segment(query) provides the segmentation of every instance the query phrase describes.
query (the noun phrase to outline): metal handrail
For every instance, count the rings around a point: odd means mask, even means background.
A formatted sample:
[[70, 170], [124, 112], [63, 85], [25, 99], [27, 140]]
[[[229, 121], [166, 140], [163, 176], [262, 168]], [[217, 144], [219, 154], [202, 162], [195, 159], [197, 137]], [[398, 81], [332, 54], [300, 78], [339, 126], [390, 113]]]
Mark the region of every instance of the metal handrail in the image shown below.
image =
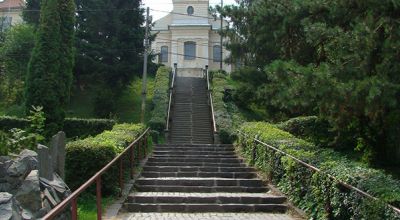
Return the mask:
[[210, 85], [209, 71], [207, 67], [206, 66], [206, 71], [207, 85], [207, 89], [209, 93], [210, 104], [211, 110], [212, 119], [213, 129], [214, 134], [217, 133], [217, 130], [215, 118], [215, 114], [213, 104], [212, 91]]
[[[254, 141], [267, 147], [273, 150], [285, 155], [299, 163], [311, 170], [315, 172], [318, 172], [323, 174], [327, 176], [349, 190], [353, 190], [366, 197], [373, 200], [379, 201], [381, 199], [379, 199], [360, 189], [345, 182], [340, 180], [334, 176], [330, 174], [325, 172], [318, 168], [299, 159], [292, 155], [272, 146], [256, 138], [253, 138]], [[400, 214], [400, 209], [390, 204], [386, 203], [388, 207], [392, 208], [393, 210], [399, 214]], [[238, 130], [237, 131], [244, 136], [250, 136]], [[251, 158], [254, 160], [255, 162], [255, 158]], [[252, 156], [255, 157], [255, 155]]]
[[169, 132], [169, 127], [170, 115], [172, 103], [173, 93], [175, 80], [176, 72], [176, 68], [175, 68], [172, 75], [172, 80], [171, 85], [169, 89], [169, 101], [167, 113], [166, 126], [166, 127], [165, 131]]
[[[77, 200], [79, 195], [95, 182], [96, 182], [96, 193], [97, 215], [97, 219], [101, 220], [102, 216], [101, 201], [101, 176], [112, 166], [119, 161], [119, 177], [121, 190], [122, 192], [123, 184], [123, 162], [122, 158], [129, 150], [130, 162], [130, 177], [133, 178], [133, 161], [134, 145], [138, 144], [138, 155], [140, 158], [140, 148], [143, 144], [143, 149], [144, 156], [146, 156], [147, 142], [147, 134], [150, 129], [148, 128], [135, 140], [121, 153], [106, 165], [99, 171], [87, 181], [83, 184], [69, 196], [55, 207], [48, 213], [43, 217], [43, 220], [50, 220], [56, 217], [59, 213], [63, 211], [67, 205], [71, 203], [72, 207], [72, 220], [76, 220], [78, 216], [77, 215]], [[144, 144], [139, 141], [143, 140]], [[121, 191], [120, 195], [121, 197]]]

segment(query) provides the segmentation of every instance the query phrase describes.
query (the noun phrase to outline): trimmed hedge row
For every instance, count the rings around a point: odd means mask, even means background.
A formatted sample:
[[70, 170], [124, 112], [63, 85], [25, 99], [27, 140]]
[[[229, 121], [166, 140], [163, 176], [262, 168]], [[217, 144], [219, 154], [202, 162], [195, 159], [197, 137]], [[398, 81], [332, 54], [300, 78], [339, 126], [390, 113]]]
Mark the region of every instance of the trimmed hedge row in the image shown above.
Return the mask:
[[162, 132], [166, 129], [166, 125], [167, 111], [169, 99], [169, 83], [170, 79], [171, 68], [163, 66], [161, 66], [158, 70], [155, 77], [155, 81], [153, 97], [152, 101], [153, 105], [152, 116], [149, 122], [149, 126], [154, 130]]
[[69, 138], [76, 137], [83, 138], [89, 136], [93, 136], [98, 134], [106, 130], [111, 130], [116, 123], [116, 121], [115, 120], [105, 119], [92, 119], [70, 118], [66, 118], [64, 124], [64, 130], [66, 134]]
[[[64, 131], [68, 138], [78, 137], [83, 138], [89, 136], [97, 135], [105, 130], [110, 130], [116, 123], [116, 121], [107, 119], [88, 119], [70, 118], [66, 118], [64, 122]], [[28, 119], [6, 116], [0, 116], [0, 130], [7, 131], [13, 128], [26, 129], [30, 123]]]
[[330, 144], [333, 140], [334, 134], [330, 130], [331, 126], [330, 126], [329, 122], [322, 120], [316, 116], [302, 116], [298, 117], [292, 118], [284, 122], [277, 124], [277, 127], [292, 134], [297, 137], [313, 143], [319, 146], [326, 146]]
[[[262, 122], [250, 122], [242, 125], [240, 129], [245, 134], [238, 136], [237, 144], [246, 158], [251, 161], [254, 145], [256, 149], [256, 158], [253, 164], [266, 173], [268, 177], [281, 190], [300, 208], [306, 211], [311, 219], [400, 219], [400, 215], [396, 214], [385, 202], [400, 208], [400, 182], [378, 170], [369, 168], [356, 162], [349, 160], [330, 149], [318, 148], [313, 144], [297, 138], [287, 132], [280, 130], [274, 125]], [[261, 141], [278, 148], [308, 163], [320, 168], [323, 172], [331, 174], [339, 180], [357, 187], [382, 200], [376, 201], [364, 197], [353, 191], [346, 189], [323, 173], [314, 172], [290, 158], [261, 145], [255, 145], [254, 140], [255, 135]]]
[[30, 122], [29, 121], [28, 119], [15, 117], [11, 116], [0, 116], [0, 130], [7, 131], [13, 128], [15, 128], [24, 129], [28, 127]]
[[226, 90], [229, 90], [226, 75], [222, 73], [216, 72], [212, 74], [212, 88], [213, 104], [215, 117], [218, 133], [222, 143], [231, 143], [235, 140], [236, 136], [236, 131], [239, 127], [244, 121], [237, 107], [231, 100], [227, 100], [226, 95]]
[[[110, 131], [106, 131], [94, 137], [89, 137], [85, 139], [71, 142], [68, 143], [66, 149], [66, 182], [71, 189], [75, 190], [119, 154], [126, 147], [145, 131], [145, 126], [141, 124], [117, 124]], [[118, 175], [117, 167], [114, 166], [102, 176], [102, 189], [105, 194], [111, 194], [116, 192], [116, 186]]]

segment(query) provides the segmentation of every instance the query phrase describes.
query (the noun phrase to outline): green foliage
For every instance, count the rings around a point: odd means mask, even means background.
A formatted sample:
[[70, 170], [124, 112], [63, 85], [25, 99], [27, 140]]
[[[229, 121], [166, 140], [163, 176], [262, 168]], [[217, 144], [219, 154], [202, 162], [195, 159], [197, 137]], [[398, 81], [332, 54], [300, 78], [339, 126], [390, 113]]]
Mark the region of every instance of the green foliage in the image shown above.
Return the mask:
[[316, 116], [302, 116], [300, 117], [292, 118], [284, 122], [278, 124], [277, 127], [292, 134], [299, 138], [301, 138], [307, 141], [315, 144], [322, 147], [324, 146], [328, 146], [332, 139], [332, 132], [329, 130], [331, 127], [328, 122], [320, 119]]
[[104, 118], [109, 118], [113, 116], [113, 114], [116, 110], [115, 98], [116, 98], [114, 93], [111, 89], [107, 88], [99, 88], [94, 100], [94, 112], [97, 117]]
[[28, 119], [22, 118], [13, 117], [9, 116], [0, 116], [0, 130], [7, 131], [13, 128], [25, 129], [29, 127], [30, 123]]
[[153, 105], [152, 115], [148, 125], [154, 130], [156, 130], [159, 132], [163, 132], [166, 128], [167, 113], [168, 109], [169, 95], [169, 87], [171, 68], [161, 66], [158, 70], [156, 74], [155, 80], [153, 100], [152, 99]]
[[213, 104], [215, 117], [218, 133], [222, 143], [232, 143], [236, 136], [236, 131], [240, 125], [244, 120], [239, 111], [237, 107], [229, 97], [229, 93], [230, 89], [228, 88], [227, 77], [225, 74], [219, 72], [211, 73], [212, 77], [212, 88]]
[[[145, 30], [143, 26], [144, 20], [144, 10], [141, 6], [141, 1], [109, 0], [75, 0], [78, 9], [81, 9], [77, 12], [76, 45], [76, 55], [75, 76], [79, 85], [92, 84], [97, 84], [113, 92], [113, 96], [104, 96], [103, 100], [111, 99], [120, 93], [132, 80], [136, 76], [142, 72], [143, 60], [142, 56], [144, 49], [143, 43]], [[97, 10], [99, 9], [108, 9], [106, 10]]]
[[[66, 133], [67, 137], [72, 138], [78, 137], [79, 138], [83, 138], [96, 135], [106, 130], [110, 130], [116, 123], [116, 121], [108, 119], [93, 119], [71, 118], [66, 118], [64, 122], [64, 127], [63, 131]], [[30, 119], [21, 118], [6, 116], [0, 116], [0, 130], [8, 131], [14, 128], [17, 128], [22, 130], [26, 130], [32, 133], [43, 134], [43, 113], [33, 111], [32, 115], [28, 117]]]
[[[66, 182], [74, 191], [109, 162], [118, 154], [141, 134], [143, 133], [145, 129], [144, 125], [138, 124], [120, 124], [114, 126], [112, 130], [104, 132], [94, 137], [89, 137], [85, 139], [69, 142], [66, 149]], [[118, 178], [116, 166], [114, 166], [102, 176], [102, 189], [104, 194], [108, 195], [115, 192]]]
[[[296, 205], [306, 211], [311, 219], [400, 219], [398, 215], [383, 202], [399, 207], [400, 203], [400, 182], [378, 170], [368, 168], [364, 165], [347, 159], [330, 149], [319, 148], [310, 143], [295, 137], [271, 124], [260, 122], [256, 123], [245, 123], [241, 128], [243, 134], [239, 135], [237, 143], [245, 157], [266, 174]], [[297, 158], [321, 169], [321, 173], [314, 172], [287, 156], [264, 146], [254, 143], [254, 137]], [[335, 176], [337, 180], [345, 182], [367, 192], [383, 201], [377, 202], [362, 196], [354, 191], [346, 189], [335, 180], [327, 176], [326, 173]], [[253, 147], [255, 147], [257, 156], [255, 161], [251, 161], [253, 153]]]
[[4, 43], [0, 45], [0, 60], [3, 70], [1, 75], [0, 73], [0, 104], [8, 106], [16, 104], [22, 104], [23, 100], [23, 91], [27, 68], [27, 66], [34, 43], [34, 29], [32, 26], [24, 24], [19, 24], [14, 26], [8, 31], [5, 34], [5, 38]]
[[108, 119], [91, 119], [71, 118], [67, 118], [64, 123], [64, 130], [68, 138], [76, 137], [83, 138], [96, 135], [106, 130], [111, 130], [116, 123], [116, 121]]
[[226, 47], [232, 51], [233, 60], [241, 59], [247, 67], [232, 75], [239, 80], [239, 87], [235, 96], [244, 106], [255, 105], [265, 110], [270, 120], [279, 121], [303, 115], [317, 115], [331, 124], [333, 128], [334, 143], [335, 147], [345, 147], [362, 151], [369, 162], [394, 164], [400, 161], [399, 145], [397, 128], [392, 121], [396, 116], [400, 107], [400, 78], [398, 73], [400, 69], [400, 57], [398, 53], [400, 46], [400, 33], [397, 28], [400, 21], [398, 16], [399, 4], [395, 1], [367, 1], [315, 0], [293, 1], [268, 0], [264, 1], [243, 1], [237, 6], [230, 6], [220, 9], [224, 15], [230, 18], [231, 23], [224, 33], [231, 41]]
[[25, 104], [27, 111], [32, 106], [43, 106], [46, 118], [46, 136], [49, 136], [62, 129], [65, 115], [64, 110], [66, 101], [69, 97], [72, 69], [72, 46], [74, 25], [73, 22], [74, 11], [73, 2], [57, 0], [48, 0], [41, 8], [40, 23], [37, 32], [35, 46], [29, 63], [27, 81], [25, 92]]

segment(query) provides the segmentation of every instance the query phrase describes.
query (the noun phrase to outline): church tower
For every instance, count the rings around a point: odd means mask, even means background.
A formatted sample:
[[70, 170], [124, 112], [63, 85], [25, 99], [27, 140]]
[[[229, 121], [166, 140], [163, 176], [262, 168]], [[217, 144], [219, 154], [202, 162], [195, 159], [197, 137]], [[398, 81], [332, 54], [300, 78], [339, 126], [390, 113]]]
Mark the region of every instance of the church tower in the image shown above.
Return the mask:
[[[179, 69], [178, 74], [182, 76], [194, 76], [201, 77], [203, 68], [208, 65], [211, 70], [218, 70], [221, 59], [220, 52], [221, 48], [220, 43], [220, 35], [217, 33], [220, 28], [220, 20], [215, 21], [209, 12], [209, 0], [173, 0], [173, 11], [166, 16], [156, 21], [153, 30], [153, 32], [158, 34], [152, 46], [153, 51], [160, 54], [158, 62], [172, 67], [176, 62]], [[224, 63], [224, 70], [231, 73], [231, 66]], [[228, 52], [224, 50], [225, 57]]]

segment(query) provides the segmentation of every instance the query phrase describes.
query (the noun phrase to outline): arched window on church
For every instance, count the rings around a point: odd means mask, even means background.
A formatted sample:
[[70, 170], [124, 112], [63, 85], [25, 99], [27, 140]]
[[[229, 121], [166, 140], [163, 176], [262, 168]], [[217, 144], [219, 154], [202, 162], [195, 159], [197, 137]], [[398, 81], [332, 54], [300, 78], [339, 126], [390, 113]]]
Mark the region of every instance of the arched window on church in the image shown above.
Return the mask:
[[213, 48], [213, 61], [216, 62], [221, 62], [222, 58], [221, 60], [221, 46], [219, 45], [214, 45]]
[[184, 59], [187, 60], [194, 60], [196, 56], [196, 43], [192, 41], [189, 41], [184, 43]]
[[162, 46], [161, 49], [161, 54], [160, 56], [161, 62], [166, 63], [168, 62], [168, 47], [166, 46]]

